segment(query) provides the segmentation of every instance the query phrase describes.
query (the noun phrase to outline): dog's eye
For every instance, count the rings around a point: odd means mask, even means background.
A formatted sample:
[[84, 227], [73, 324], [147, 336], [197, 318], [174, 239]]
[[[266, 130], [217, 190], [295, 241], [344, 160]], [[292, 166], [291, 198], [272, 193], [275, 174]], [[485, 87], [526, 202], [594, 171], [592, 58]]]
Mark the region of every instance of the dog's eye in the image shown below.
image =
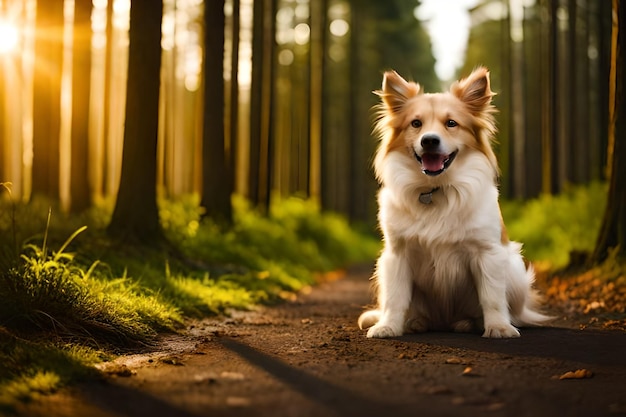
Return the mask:
[[458, 123], [455, 121], [451, 119], [446, 121], [446, 127], [451, 128], [458, 126]]
[[418, 119], [414, 119], [413, 121], [412, 119], [411, 126], [414, 128], [420, 128], [422, 126], [422, 122]]

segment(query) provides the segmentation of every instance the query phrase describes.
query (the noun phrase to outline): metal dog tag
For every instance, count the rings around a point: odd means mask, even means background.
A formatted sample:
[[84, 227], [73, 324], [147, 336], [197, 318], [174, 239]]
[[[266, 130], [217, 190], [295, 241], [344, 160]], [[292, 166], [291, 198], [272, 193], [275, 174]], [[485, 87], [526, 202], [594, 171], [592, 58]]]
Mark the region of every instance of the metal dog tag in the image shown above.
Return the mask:
[[426, 204], [427, 205], [432, 203], [432, 192], [427, 192], [429, 193], [421, 193], [419, 196], [419, 200], [422, 204]]

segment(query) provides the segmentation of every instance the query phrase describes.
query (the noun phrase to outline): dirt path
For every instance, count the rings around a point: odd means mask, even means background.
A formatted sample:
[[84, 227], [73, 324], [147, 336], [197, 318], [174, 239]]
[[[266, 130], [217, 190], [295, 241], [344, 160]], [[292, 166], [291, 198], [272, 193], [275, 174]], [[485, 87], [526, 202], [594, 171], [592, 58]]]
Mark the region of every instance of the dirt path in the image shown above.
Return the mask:
[[[207, 320], [190, 327], [188, 336], [166, 337], [159, 352], [124, 357], [106, 368], [110, 376], [104, 382], [93, 382], [45, 398], [20, 410], [21, 415], [32, 417], [90, 416], [95, 417], [297, 416], [529, 416], [606, 416], [626, 415], [626, 333], [576, 329], [575, 324], [560, 320], [557, 328], [523, 329], [521, 339], [487, 340], [475, 334], [428, 333], [389, 340], [368, 340], [355, 324], [363, 305], [368, 304], [368, 269], [352, 273], [343, 279], [321, 285], [294, 301], [281, 306], [238, 315], [226, 320]], [[558, 375], [584, 368], [594, 374], [590, 378], [559, 380]]]

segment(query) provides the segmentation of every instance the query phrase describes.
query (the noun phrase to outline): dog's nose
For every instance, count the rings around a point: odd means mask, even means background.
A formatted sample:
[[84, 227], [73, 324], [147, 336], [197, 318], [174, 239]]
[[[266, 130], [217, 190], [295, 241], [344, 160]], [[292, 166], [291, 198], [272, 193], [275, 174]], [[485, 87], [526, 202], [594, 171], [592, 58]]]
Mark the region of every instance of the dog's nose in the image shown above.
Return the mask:
[[422, 137], [421, 142], [421, 146], [426, 150], [433, 150], [437, 148], [440, 144], [440, 139], [438, 135], [434, 134], [427, 134]]

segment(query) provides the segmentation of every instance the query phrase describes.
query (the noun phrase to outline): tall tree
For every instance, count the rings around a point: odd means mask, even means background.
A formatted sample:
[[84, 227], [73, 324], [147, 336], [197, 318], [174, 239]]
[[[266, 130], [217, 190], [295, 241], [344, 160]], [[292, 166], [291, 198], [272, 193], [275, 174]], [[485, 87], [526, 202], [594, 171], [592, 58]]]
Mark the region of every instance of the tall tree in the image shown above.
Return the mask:
[[622, 75], [626, 69], [625, 65], [626, 43], [626, 0], [613, 0], [613, 21], [611, 67], [609, 80], [610, 84], [609, 105], [609, 142], [608, 149], [610, 180], [607, 205], [595, 250], [591, 259], [597, 264], [607, 258], [610, 248], [618, 250], [617, 257], [626, 262], [626, 171], [623, 166], [626, 162], [626, 103], [624, 99], [624, 79]]
[[235, 179], [236, 163], [239, 145], [239, 86], [239, 54], [240, 32], [240, 0], [233, 0], [232, 13], [232, 40], [231, 63], [230, 86], [230, 104], [229, 127], [229, 140], [230, 162], [229, 179], [230, 183], [229, 186], [233, 191], [235, 188]]
[[262, 211], [267, 212], [269, 207], [271, 175], [270, 171], [273, 92], [274, 92], [274, 39], [276, 0], [258, 0], [253, 3], [253, 24], [252, 57], [250, 122], [250, 147], [248, 192], [250, 201]]
[[329, 0], [330, 6], [328, 10], [328, 18], [330, 22], [346, 22], [345, 32], [331, 32], [326, 36], [324, 45], [325, 55], [322, 63], [323, 71], [322, 133], [321, 138], [322, 155], [321, 162], [321, 205], [323, 209], [348, 214], [350, 205], [350, 185], [348, 180], [350, 171], [348, 160], [350, 153], [350, 139], [351, 134], [349, 114], [351, 75], [349, 69], [350, 61], [348, 53], [351, 35], [351, 30], [347, 23], [349, 19], [350, 11], [345, 3], [341, 4], [336, 0]]
[[33, 195], [41, 195], [55, 199], [59, 198], [60, 106], [62, 70], [63, 44], [64, 0], [59, 0], [37, 1], [36, 18], [34, 94], [33, 107], [33, 157], [32, 190]]
[[323, 94], [324, 56], [324, 49], [326, 32], [325, 29], [327, 25], [326, 19], [328, 6], [328, 0], [321, 0], [310, 3], [310, 25], [311, 29], [310, 44], [310, 64], [311, 68], [310, 73], [310, 101], [309, 105], [311, 118], [309, 127], [310, 147], [310, 168], [309, 191], [310, 195], [316, 199], [321, 197], [321, 166], [323, 111], [322, 110]]
[[[103, 109], [103, 139], [102, 150], [107, 149], [108, 144], [111, 140], [111, 101], [112, 94], [113, 54], [114, 24], [113, 20], [114, 16], [113, 0], [107, 0], [106, 17], [106, 27], [105, 32], [106, 36], [105, 60], [104, 67], [104, 86]], [[107, 181], [106, 177], [112, 174], [109, 172], [104, 172], [101, 181], [96, 185], [98, 192], [107, 192], [108, 188], [106, 185]], [[103, 167], [105, 171], [110, 166], [106, 160], [110, 156], [107, 150], [103, 154], [104, 160]]]
[[74, 41], [72, 71], [72, 115], [71, 138], [71, 166], [70, 189], [70, 211], [79, 213], [89, 207], [91, 203], [88, 170], [89, 148], [89, 115], [91, 68], [91, 22], [92, 0], [75, 0], [74, 7]]
[[163, 0], [132, 0], [130, 9], [129, 54], [124, 140], [121, 177], [117, 200], [108, 231], [113, 236], [145, 242], [155, 242], [161, 238], [162, 232], [159, 222], [156, 193], [158, 124], [161, 48], [161, 26], [163, 11]]
[[231, 199], [232, 189], [230, 156], [226, 147], [225, 138], [224, 108], [225, 104], [225, 88], [223, 75], [224, 67], [224, 51], [225, 25], [224, 0], [206, 0], [204, 15], [204, 41], [205, 48], [204, 71], [204, 118], [202, 148], [202, 187], [201, 206], [205, 208], [206, 215], [219, 222], [232, 223], [232, 212]]

